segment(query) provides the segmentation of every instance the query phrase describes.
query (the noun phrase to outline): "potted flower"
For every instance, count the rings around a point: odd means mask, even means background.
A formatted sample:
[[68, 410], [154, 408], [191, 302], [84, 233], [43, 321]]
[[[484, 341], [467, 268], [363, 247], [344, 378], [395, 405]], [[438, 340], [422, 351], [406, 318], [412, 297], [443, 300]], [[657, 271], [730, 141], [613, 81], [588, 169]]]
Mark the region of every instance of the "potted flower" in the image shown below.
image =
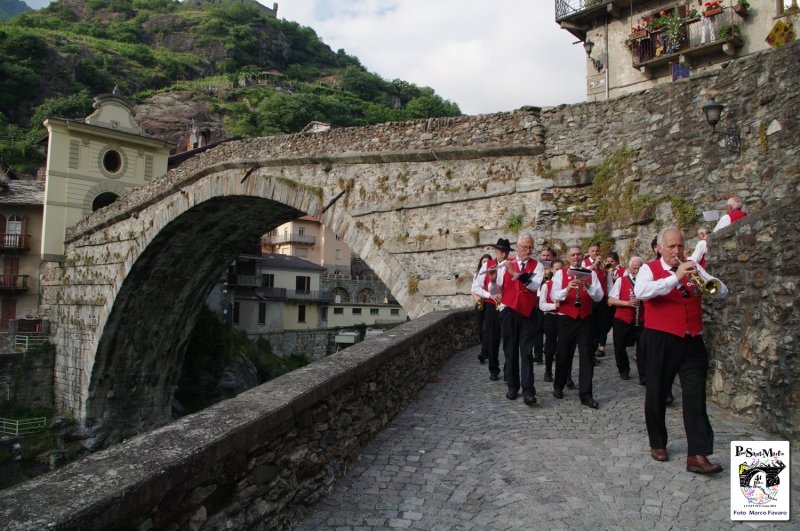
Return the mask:
[[646, 27], [644, 27], [640, 24], [631, 28], [631, 33], [628, 38], [631, 41], [639, 39], [646, 37], [648, 32]]
[[723, 0], [712, 0], [705, 3], [704, 8], [703, 15], [706, 17], [710, 17], [722, 13], [722, 6]]
[[748, 14], [750, 6], [749, 2], [746, 0], [738, 0], [736, 4], [734, 4], [733, 9], [739, 16], [744, 17]]

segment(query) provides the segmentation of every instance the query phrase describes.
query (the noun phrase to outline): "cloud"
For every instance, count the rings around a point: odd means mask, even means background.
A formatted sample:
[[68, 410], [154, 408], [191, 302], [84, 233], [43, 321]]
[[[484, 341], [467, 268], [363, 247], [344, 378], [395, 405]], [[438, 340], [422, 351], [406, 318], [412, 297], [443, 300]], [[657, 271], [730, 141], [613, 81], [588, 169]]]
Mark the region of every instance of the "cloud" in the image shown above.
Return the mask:
[[357, 56], [365, 67], [387, 79], [401, 79], [432, 88], [443, 97], [455, 102], [467, 114], [487, 113], [512, 110], [524, 105], [546, 106], [585, 100], [585, 57], [582, 47], [571, 45], [575, 38], [555, 23], [553, 3], [542, 0], [498, 0], [491, 2], [472, 0], [349, 0], [293, 0], [279, 5], [278, 16], [312, 28], [334, 50], [342, 48], [350, 54]]

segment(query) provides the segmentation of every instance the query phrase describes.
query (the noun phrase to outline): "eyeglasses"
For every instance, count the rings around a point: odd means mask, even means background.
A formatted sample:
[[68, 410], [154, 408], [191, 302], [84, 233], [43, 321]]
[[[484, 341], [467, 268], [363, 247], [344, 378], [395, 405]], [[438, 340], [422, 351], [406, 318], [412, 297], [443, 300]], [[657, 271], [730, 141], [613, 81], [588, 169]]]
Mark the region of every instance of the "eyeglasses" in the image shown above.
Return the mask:
[[518, 248], [527, 249], [529, 250], [533, 248], [531, 247], [533, 246], [525, 245], [518, 244], [517, 246]]

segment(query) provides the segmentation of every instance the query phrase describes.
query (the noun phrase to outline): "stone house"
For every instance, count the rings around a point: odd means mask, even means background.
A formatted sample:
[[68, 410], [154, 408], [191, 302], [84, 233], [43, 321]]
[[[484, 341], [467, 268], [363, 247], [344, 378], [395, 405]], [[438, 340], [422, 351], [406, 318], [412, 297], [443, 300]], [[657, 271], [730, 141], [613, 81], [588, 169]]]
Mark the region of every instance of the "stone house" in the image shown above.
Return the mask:
[[739, 5], [744, 0], [555, 0], [555, 20], [561, 27], [582, 41], [587, 52], [586, 75], [587, 101], [605, 100], [726, 66], [731, 59], [752, 54], [795, 38], [787, 30], [788, 24], [796, 15], [796, 8], [784, 5], [786, 0], [748, 0], [746, 9]]

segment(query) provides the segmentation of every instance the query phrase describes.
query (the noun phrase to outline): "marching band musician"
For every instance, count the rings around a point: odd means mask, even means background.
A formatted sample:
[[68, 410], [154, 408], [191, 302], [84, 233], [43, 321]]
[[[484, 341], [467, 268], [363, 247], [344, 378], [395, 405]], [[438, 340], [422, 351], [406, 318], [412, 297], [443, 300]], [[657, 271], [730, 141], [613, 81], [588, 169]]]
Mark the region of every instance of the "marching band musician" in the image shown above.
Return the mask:
[[551, 264], [550, 271], [545, 273], [545, 280], [539, 290], [539, 311], [542, 312], [542, 319], [541, 326], [544, 338], [544, 359], [545, 367], [544, 382], [553, 382], [553, 376], [552, 369], [556, 351], [557, 339], [557, 311], [560, 304], [553, 301], [550, 295], [552, 288], [552, 276], [563, 267], [563, 262], [559, 259], [554, 259]]
[[[532, 340], [533, 356], [534, 362], [539, 364], [543, 363], [544, 340], [544, 315], [538, 304], [534, 311], [534, 327]], [[552, 275], [552, 262], [555, 257], [554, 253], [549, 247], [545, 246], [540, 250], [539, 257], [539, 261], [544, 265], [545, 277], [549, 274]], [[539, 287], [541, 292], [542, 286]]]
[[[722, 471], [721, 465], [709, 462], [707, 456], [714, 453], [713, 444], [714, 435], [706, 410], [706, 384], [708, 365], [708, 357], [702, 334], [703, 328], [701, 302], [703, 291], [696, 281], [698, 276], [708, 275], [704, 269], [684, 256], [684, 235], [678, 228], [670, 227], [660, 232], [658, 240], [662, 257], [645, 264], [640, 269], [634, 289], [636, 298], [644, 301], [647, 317], [642, 335], [642, 339], [646, 352], [646, 376], [645, 418], [651, 450], [651, 457], [659, 462], [668, 460], [667, 444], [668, 440], [665, 419], [667, 393], [676, 374], [681, 378], [683, 415], [688, 447], [686, 465], [687, 471], [704, 474]], [[725, 298], [728, 293], [727, 287], [719, 280], [715, 298]]]
[[[603, 290], [596, 271], [589, 271], [586, 279], [577, 277], [571, 271], [562, 269], [554, 273], [552, 281], [551, 300], [559, 303], [557, 321], [557, 346], [555, 378], [553, 396], [558, 399], [563, 399], [563, 390], [570, 374], [576, 346], [579, 352], [579, 395], [582, 405], [595, 409], [599, 406], [592, 393], [593, 368], [593, 356], [596, 340], [591, 320], [593, 302], [601, 301], [603, 297]], [[569, 246], [567, 253], [567, 257], [572, 269], [578, 269], [582, 263], [583, 253], [579, 246]]]
[[692, 254], [688, 259], [695, 262], [705, 269], [707, 264], [706, 258], [707, 252], [707, 237], [710, 233], [709, 227], [705, 226], [699, 227], [697, 232], [698, 236], [698, 242]]
[[636, 345], [636, 361], [640, 384], [645, 384], [645, 369], [644, 358], [641, 348], [640, 336], [644, 319], [644, 311], [639, 301], [635, 298], [634, 289], [638, 272], [644, 261], [639, 256], [633, 256], [629, 261], [629, 267], [625, 275], [617, 279], [609, 293], [608, 304], [616, 309], [613, 321], [613, 338], [615, 358], [620, 377], [624, 380], [630, 379], [630, 364], [626, 347]]
[[727, 213], [721, 217], [712, 232], [716, 232], [721, 229], [730, 225], [746, 216], [746, 213], [742, 211], [743, 205], [742, 199], [738, 195], [733, 195], [726, 201], [726, 209]]
[[[483, 339], [484, 317], [486, 304], [483, 298], [475, 293], [471, 293], [471, 295], [475, 304], [475, 315], [476, 325], [478, 329], [480, 341], [482, 348], [478, 356], [479, 361], [482, 365], [488, 357], [486, 345], [484, 343]], [[491, 255], [487, 254], [483, 254], [479, 260], [475, 274], [473, 277], [473, 283], [475, 278], [487, 261], [492, 259]]]
[[593, 363], [597, 364], [597, 358], [605, 356], [605, 346], [607, 338], [607, 329], [604, 335], [603, 331], [607, 317], [606, 310], [608, 309], [607, 300], [608, 291], [607, 278], [607, 273], [600, 255], [601, 249], [600, 244], [596, 242], [590, 245], [588, 249], [588, 255], [583, 261], [583, 267], [593, 270], [596, 274], [601, 284], [603, 294], [603, 298], [599, 301], [593, 303], [591, 318], [594, 338], [593, 353]]
[[538, 303], [537, 292], [542, 280], [544, 272], [543, 266], [532, 257], [534, 239], [530, 232], [521, 232], [517, 241], [517, 255], [495, 271], [489, 272], [490, 280], [489, 291], [494, 292], [496, 288], [501, 292], [492, 296], [500, 306], [500, 313], [499, 317], [506, 368], [507, 398], [513, 400], [517, 398], [521, 386], [525, 405], [532, 405], [536, 403], [536, 394], [533, 375], [533, 362], [531, 349], [525, 347], [530, 345], [533, 328], [532, 314]]
[[489, 277], [487, 270], [506, 260], [509, 254], [513, 250], [508, 239], [499, 238], [496, 244], [491, 246], [495, 249], [495, 258], [487, 261], [483, 264], [474, 278], [472, 286], [472, 293], [483, 299], [484, 305], [482, 348], [479, 360], [482, 364], [484, 359], [488, 357], [489, 364], [490, 380], [495, 381], [499, 380], [499, 362], [500, 328], [498, 317], [497, 303], [489, 290]]

